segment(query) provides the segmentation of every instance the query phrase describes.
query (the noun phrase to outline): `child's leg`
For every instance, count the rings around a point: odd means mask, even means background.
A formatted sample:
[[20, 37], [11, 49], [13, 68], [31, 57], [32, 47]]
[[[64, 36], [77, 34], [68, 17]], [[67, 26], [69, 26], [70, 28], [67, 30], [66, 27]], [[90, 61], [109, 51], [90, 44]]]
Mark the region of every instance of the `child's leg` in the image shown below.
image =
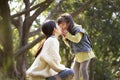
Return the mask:
[[83, 80], [89, 80], [88, 68], [90, 61], [91, 60], [87, 60], [87, 61], [80, 63], [80, 71], [83, 78]]
[[81, 64], [75, 61], [74, 64], [73, 68], [75, 73], [74, 78], [75, 76], [75, 80], [80, 80], [79, 72], [80, 70], [79, 69], [80, 65]]

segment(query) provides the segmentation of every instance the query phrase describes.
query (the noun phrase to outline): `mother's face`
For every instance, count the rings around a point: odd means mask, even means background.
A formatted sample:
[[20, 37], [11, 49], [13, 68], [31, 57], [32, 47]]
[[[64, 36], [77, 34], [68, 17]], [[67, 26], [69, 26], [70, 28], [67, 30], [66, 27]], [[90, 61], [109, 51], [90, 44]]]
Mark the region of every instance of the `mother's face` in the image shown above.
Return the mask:
[[61, 31], [60, 25], [59, 27], [56, 23], [56, 27], [55, 30], [56, 28], [56, 33], [58, 36], [62, 34], [62, 29]]

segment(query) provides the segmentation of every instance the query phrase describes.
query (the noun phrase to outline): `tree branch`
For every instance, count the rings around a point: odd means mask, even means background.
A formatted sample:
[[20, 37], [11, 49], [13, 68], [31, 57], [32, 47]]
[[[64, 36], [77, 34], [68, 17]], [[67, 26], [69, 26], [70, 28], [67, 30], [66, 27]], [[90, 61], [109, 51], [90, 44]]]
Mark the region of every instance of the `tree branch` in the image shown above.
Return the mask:
[[40, 6], [30, 18], [29, 17], [30, 22], [28, 23], [31, 23], [38, 17], [40, 13], [44, 11], [45, 9], [49, 7], [49, 5], [55, 0], [47, 0], [43, 2], [42, 2]]
[[36, 0], [33, 0], [30, 4], [30, 6], [33, 5]]
[[30, 43], [29, 43], [15, 52], [14, 55], [15, 59], [16, 58], [20, 55], [25, 52], [31, 48], [39, 42], [41, 41], [39, 40], [41, 40], [46, 36], [42, 35], [40, 36], [32, 42]]
[[57, 9], [63, 2], [64, 1], [66, 0], [60, 0], [58, 4], [55, 5], [53, 9], [52, 9], [50, 13], [46, 19], [47, 21], [47, 19], [51, 19], [55, 14], [57, 11]]
[[21, 16], [17, 17], [19, 18], [11, 19], [11, 22], [18, 30], [19, 28], [22, 24], [22, 20]]
[[73, 15], [71, 16], [75, 18], [76, 16], [87, 9], [93, 1], [94, 0], [89, 0], [89, 1], [85, 3], [82, 7], [79, 7], [81, 8], [75, 11], [77, 12], [74, 12], [70, 15]]
[[[23, 10], [23, 11], [16, 14], [11, 15], [11, 18], [16, 18], [14, 17], [20, 16], [33, 10], [34, 10], [39, 7], [43, 4], [43, 3], [43, 2], [36, 5], [29, 9], [25, 10]], [[46, 2], [45, 0], [44, 2]]]
[[[25, 10], [29, 10], [30, 8], [30, 1], [28, 0], [23, 0], [23, 1], [25, 5]], [[30, 16], [30, 12], [26, 13], [25, 14], [26, 17], [25, 18]]]
[[34, 35], [40, 34], [41, 28], [38, 28], [38, 29], [34, 31], [29, 33], [28, 37], [29, 37], [36, 36]]

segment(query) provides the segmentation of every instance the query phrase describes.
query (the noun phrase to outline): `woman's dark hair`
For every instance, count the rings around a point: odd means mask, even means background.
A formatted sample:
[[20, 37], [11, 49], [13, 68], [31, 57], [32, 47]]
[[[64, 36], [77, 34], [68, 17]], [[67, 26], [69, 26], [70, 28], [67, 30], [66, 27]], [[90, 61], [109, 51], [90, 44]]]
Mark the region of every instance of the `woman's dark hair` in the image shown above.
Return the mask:
[[67, 13], [62, 14], [60, 17], [58, 17], [57, 21], [58, 25], [62, 23], [62, 22], [66, 22], [68, 25], [69, 23], [68, 30], [71, 34], [74, 34], [73, 30], [74, 24], [74, 23], [73, 19], [71, 15]]
[[46, 39], [45, 38], [41, 40], [40, 43], [40, 44], [34, 56], [35, 56], [35, 58], [38, 56], [42, 49], [44, 43]]
[[46, 38], [50, 37], [53, 33], [54, 28], [56, 28], [56, 25], [55, 21], [51, 20], [47, 20], [49, 21], [44, 22], [42, 26], [42, 32], [45, 34]]
[[49, 21], [45, 21], [42, 25], [42, 32], [45, 34], [46, 38], [45, 40], [44, 38], [42, 41], [39, 42], [41, 43], [36, 53], [35, 54], [35, 58], [38, 56], [42, 49], [43, 45], [45, 41], [48, 37], [50, 37], [53, 33], [54, 28], [56, 28], [56, 25], [55, 21], [51, 20], [47, 20]]

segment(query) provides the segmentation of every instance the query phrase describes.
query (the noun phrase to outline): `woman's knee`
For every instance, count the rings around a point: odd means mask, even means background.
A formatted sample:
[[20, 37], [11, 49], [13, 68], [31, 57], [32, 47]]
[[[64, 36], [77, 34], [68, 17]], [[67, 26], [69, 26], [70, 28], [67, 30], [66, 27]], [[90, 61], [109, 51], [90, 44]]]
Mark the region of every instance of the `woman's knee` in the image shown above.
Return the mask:
[[67, 69], [63, 71], [58, 74], [61, 78], [64, 78], [70, 76], [74, 76], [74, 71], [71, 69]]
[[68, 72], [70, 75], [74, 75], [74, 71], [70, 69], [69, 71], [68, 69]]

